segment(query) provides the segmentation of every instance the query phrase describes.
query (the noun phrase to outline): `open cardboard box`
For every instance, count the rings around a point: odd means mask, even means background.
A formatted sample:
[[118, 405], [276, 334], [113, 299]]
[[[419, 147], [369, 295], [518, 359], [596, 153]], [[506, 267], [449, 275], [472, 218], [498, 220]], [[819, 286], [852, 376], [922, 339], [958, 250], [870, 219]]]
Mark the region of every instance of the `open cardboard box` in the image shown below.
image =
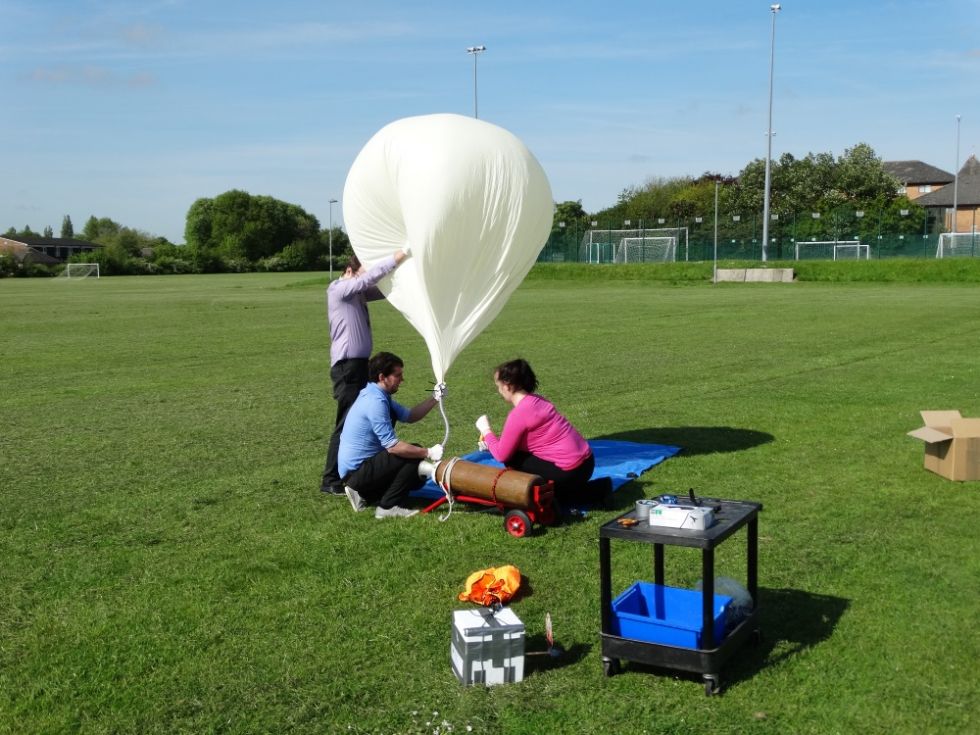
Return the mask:
[[925, 426], [907, 434], [925, 442], [925, 468], [951, 480], [960, 481], [980, 480], [980, 418], [962, 418], [959, 411], [924, 411], [920, 412]]

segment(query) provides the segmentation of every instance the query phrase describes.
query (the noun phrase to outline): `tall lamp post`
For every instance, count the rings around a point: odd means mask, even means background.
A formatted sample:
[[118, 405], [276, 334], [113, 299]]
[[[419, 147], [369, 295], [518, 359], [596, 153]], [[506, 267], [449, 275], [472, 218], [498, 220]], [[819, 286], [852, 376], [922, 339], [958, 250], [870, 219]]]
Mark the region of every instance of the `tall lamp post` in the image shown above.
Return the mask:
[[767, 152], [765, 170], [764, 199], [763, 225], [761, 258], [763, 262], [767, 262], [767, 251], [769, 239], [769, 219], [771, 188], [771, 160], [772, 138], [773, 134], [772, 124], [773, 79], [774, 57], [774, 47], [776, 15], [781, 9], [780, 4], [771, 4], [770, 9], [772, 14], [769, 86], [768, 123], [767, 136]]
[[333, 262], [332, 239], [333, 222], [332, 215], [332, 207], [339, 200], [331, 198], [329, 201], [329, 228], [328, 232], [329, 252], [329, 279], [333, 280]]
[[467, 48], [467, 53], [473, 56], [474, 62], [474, 118], [478, 118], [477, 78], [477, 59], [478, 55], [486, 50], [486, 45], [480, 45], [478, 46], [472, 46]]
[[951, 232], [956, 233], [957, 231], [958, 182], [959, 160], [960, 128], [961, 116], [957, 113], [956, 117], [956, 149], [954, 167], [953, 209], [952, 214]]

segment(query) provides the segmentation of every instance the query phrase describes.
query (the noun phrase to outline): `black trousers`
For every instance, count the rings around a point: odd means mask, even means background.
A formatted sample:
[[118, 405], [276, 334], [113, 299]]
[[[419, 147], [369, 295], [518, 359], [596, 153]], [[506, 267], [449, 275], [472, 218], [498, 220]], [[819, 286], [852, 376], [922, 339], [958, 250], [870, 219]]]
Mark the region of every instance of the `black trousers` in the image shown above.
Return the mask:
[[393, 455], [386, 450], [382, 450], [367, 460], [343, 479], [344, 484], [354, 488], [368, 504], [376, 504], [384, 509], [398, 505], [403, 507], [410, 493], [424, 485], [426, 480], [418, 476], [418, 466], [421, 459], [407, 459]]
[[333, 394], [337, 404], [335, 427], [329, 443], [324, 471], [321, 483], [321, 489], [326, 490], [331, 486], [339, 485], [341, 481], [338, 470], [338, 455], [340, 439], [347, 414], [361, 390], [367, 385], [368, 380], [367, 365], [369, 361], [365, 358], [349, 358], [338, 362], [330, 368], [331, 377], [333, 385]]
[[507, 466], [554, 482], [555, 496], [559, 503], [575, 506], [600, 503], [605, 500], [606, 485], [602, 483], [589, 483], [590, 479], [595, 467], [595, 460], [592, 454], [577, 467], [570, 470], [564, 470], [552, 463], [526, 452], [519, 452], [512, 457]]

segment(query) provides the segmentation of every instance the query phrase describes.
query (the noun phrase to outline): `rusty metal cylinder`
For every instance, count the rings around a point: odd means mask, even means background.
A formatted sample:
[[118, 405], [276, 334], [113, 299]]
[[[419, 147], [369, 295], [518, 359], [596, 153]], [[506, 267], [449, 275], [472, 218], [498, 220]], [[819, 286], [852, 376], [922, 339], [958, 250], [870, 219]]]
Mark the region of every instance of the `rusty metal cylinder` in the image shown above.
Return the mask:
[[442, 461], [436, 467], [434, 479], [441, 486], [448, 472], [451, 491], [456, 494], [463, 494], [517, 508], [531, 508], [535, 507], [533, 487], [547, 484], [540, 476], [515, 470], [488, 466], [459, 459], [450, 468], [451, 460]]

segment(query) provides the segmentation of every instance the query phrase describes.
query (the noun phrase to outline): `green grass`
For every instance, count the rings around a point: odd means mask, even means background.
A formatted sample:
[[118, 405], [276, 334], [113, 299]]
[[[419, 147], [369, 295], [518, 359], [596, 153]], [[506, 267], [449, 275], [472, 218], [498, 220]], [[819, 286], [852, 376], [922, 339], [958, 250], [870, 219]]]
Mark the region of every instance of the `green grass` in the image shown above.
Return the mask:
[[[976, 348], [980, 335], [980, 291], [970, 283], [856, 283], [726, 284], [654, 282], [663, 272], [536, 268], [493, 325], [464, 351], [448, 375], [451, 453], [465, 453], [476, 443], [472, 420], [485, 411], [497, 425], [506, 413], [488, 375], [493, 365], [520, 354], [532, 361], [547, 394], [587, 436], [682, 444], [687, 450], [622, 489], [621, 509], [639, 497], [694, 487], [702, 494], [762, 501], [759, 572], [763, 643], [729, 662], [723, 697], [706, 698], [697, 679], [630, 666], [619, 677], [603, 678], [599, 639], [597, 526], [615, 513], [606, 512], [517, 541], [503, 533], [501, 518], [460, 506], [445, 524], [434, 515], [382, 523], [316, 491], [332, 415], [322, 277], [292, 274], [110, 278], [69, 283], [35, 279], [0, 281], [0, 733], [446, 733], [543, 733], [960, 733], [980, 718], [979, 560], [975, 549], [980, 485], [952, 483], [922, 470], [922, 445], [904, 434], [919, 425], [918, 410], [952, 408], [980, 416]], [[529, 647], [541, 646], [544, 614], [553, 614], [556, 637], [571, 652], [559, 666], [531, 671], [523, 683], [484, 690], [460, 688], [449, 668], [450, 615], [468, 573], [506, 562], [523, 570], [527, 592], [513, 606], [528, 627]], [[400, 316], [384, 303], [371, 307], [377, 344], [406, 358], [405, 403], [420, 399], [432, 382], [427, 351]], [[649, 549], [613, 543], [614, 592], [650, 574]], [[667, 582], [692, 587], [701, 574], [696, 551], [668, 549]], [[744, 575], [742, 535], [719, 547], [717, 573]], [[443, 435], [435, 414], [404, 431], [403, 437], [429, 445]]]

